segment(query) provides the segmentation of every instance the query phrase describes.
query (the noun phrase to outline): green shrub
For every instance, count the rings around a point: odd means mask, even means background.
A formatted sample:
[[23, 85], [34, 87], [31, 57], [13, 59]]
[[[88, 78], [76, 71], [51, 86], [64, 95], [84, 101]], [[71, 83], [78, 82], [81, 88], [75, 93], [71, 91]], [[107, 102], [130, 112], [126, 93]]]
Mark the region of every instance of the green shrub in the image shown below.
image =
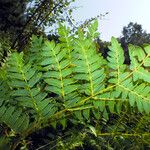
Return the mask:
[[[90, 131], [96, 136], [124, 137], [129, 136], [144, 138], [145, 141], [150, 136], [149, 129], [140, 130], [140, 127], [144, 125], [141, 119], [134, 128], [126, 129], [127, 120], [124, 120], [123, 116], [128, 115], [125, 113], [130, 113], [129, 120], [133, 117], [133, 113], [143, 116], [144, 123], [149, 125], [150, 101], [150, 75], [149, 71], [150, 63], [150, 45], [145, 45], [144, 49], [129, 44], [129, 51], [131, 62], [130, 66], [124, 64], [124, 54], [120, 45], [116, 39], [112, 36], [110, 50], [106, 61], [97, 51], [94, 40], [98, 35], [97, 31], [98, 23], [96, 21], [88, 27], [87, 31], [79, 30], [75, 35], [71, 35], [69, 29], [62, 25], [61, 24], [58, 30], [60, 43], [57, 44], [53, 41], [43, 40], [42, 38], [32, 37], [32, 45], [27, 54], [14, 52], [9, 57], [5, 64], [0, 69], [0, 122], [6, 131], [2, 133], [1, 143], [7, 140], [11, 142], [14, 150], [20, 143], [24, 144], [24, 139], [34, 132], [38, 130], [51, 125], [55, 128], [59, 125], [62, 125], [63, 129], [66, 129], [69, 121], [70, 121], [74, 124], [93, 124], [93, 120], [98, 120], [94, 122], [103, 124], [97, 128], [90, 125]], [[119, 116], [120, 118], [116, 119], [112, 114]], [[16, 138], [15, 143], [12, 139]], [[119, 125], [122, 121], [122, 126]]]

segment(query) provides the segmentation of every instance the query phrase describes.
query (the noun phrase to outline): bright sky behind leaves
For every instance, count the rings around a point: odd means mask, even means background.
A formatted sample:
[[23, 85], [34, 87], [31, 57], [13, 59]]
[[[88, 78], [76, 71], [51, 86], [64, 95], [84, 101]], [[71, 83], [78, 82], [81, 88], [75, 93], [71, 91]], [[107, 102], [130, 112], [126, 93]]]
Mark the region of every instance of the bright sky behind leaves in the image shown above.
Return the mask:
[[80, 7], [76, 10], [74, 10], [73, 16], [76, 21], [83, 21], [88, 18], [96, 16], [100, 14], [104, 14], [109, 11], [109, 14], [100, 20], [99, 21], [99, 30], [101, 34], [101, 39], [108, 41], [110, 40], [111, 36], [113, 36], [117, 37], [121, 36], [121, 32], [123, 28], [123, 26], [127, 26], [129, 22], [137, 22], [137, 23], [142, 25], [143, 29], [150, 33], [150, 0], [77, 0], [74, 4], [75, 6]]

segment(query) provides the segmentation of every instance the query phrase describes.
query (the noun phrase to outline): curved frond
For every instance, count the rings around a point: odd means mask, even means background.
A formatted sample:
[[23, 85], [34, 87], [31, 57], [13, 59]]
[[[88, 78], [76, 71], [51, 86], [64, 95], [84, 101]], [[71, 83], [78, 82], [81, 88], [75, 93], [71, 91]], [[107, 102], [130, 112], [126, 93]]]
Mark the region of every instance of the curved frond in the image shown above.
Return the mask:
[[73, 78], [71, 78], [72, 74], [72, 69], [70, 65], [70, 61], [67, 58], [67, 49], [63, 48], [61, 48], [61, 45], [57, 44], [57, 45], [52, 41], [50, 42], [46, 42], [45, 49], [44, 48], [42, 53], [43, 57], [43, 61], [41, 63], [42, 66], [45, 71], [48, 71], [43, 74], [44, 80], [47, 84], [46, 90], [50, 92], [52, 92], [56, 94], [62, 98], [66, 98], [68, 96], [77, 89], [77, 86]]
[[[123, 51], [120, 45], [115, 38], [112, 38], [112, 45], [110, 49], [108, 60], [108, 66], [113, 70], [110, 70], [110, 77], [109, 82], [115, 84], [110, 98], [109, 100], [112, 99], [122, 102], [123, 101], [129, 101], [129, 102], [131, 106], [135, 106], [135, 103], [140, 112], [146, 111], [144, 112], [149, 113], [150, 109], [150, 100], [149, 93], [150, 95], [149, 87], [150, 86], [145, 83], [137, 82], [134, 81], [138, 81], [140, 79], [144, 80], [145, 82], [149, 82], [150, 78], [150, 76], [148, 70], [146, 70], [146, 67], [148, 67], [148, 61], [149, 57], [148, 50], [149, 49], [147, 46], [145, 52], [142, 48], [131, 45], [130, 44], [129, 48], [131, 63], [130, 67], [131, 71], [130, 70], [126, 71], [126, 68], [124, 64], [123, 65], [124, 61]], [[144, 64], [146, 61], [146, 65], [144, 69]]]
[[12, 106], [8, 106], [10, 107], [2, 105], [1, 107], [0, 105], [0, 123], [4, 123], [13, 130], [17, 133], [19, 133], [24, 131], [28, 128], [29, 124], [29, 117], [24, 111], [23, 113], [21, 109], [16, 109], [16, 107]]
[[150, 83], [150, 73], [148, 69], [149, 66], [150, 68], [150, 46], [146, 46], [142, 49], [141, 47], [137, 46], [129, 45], [129, 51], [131, 62], [130, 68], [132, 71], [133, 80], [136, 81], [139, 79], [141, 79], [146, 82]]
[[84, 93], [90, 96], [94, 97], [96, 93], [105, 88], [103, 82], [105, 78], [105, 76], [104, 69], [100, 68], [103, 66], [104, 62], [103, 58], [98, 55], [94, 46], [92, 41], [88, 39], [79, 39], [81, 38], [77, 39], [76, 38], [75, 43], [76, 45], [73, 57], [75, 58], [74, 62], [73, 62], [75, 65], [74, 70], [74, 74], [75, 72], [74, 78], [80, 82], [80, 89], [79, 89], [81, 93]]
[[120, 76], [124, 73], [126, 66], [124, 64], [124, 54], [123, 50], [121, 46], [118, 42], [116, 38], [112, 37], [111, 42], [111, 46], [109, 46], [110, 51], [108, 53], [109, 56], [107, 57], [108, 61], [108, 66], [113, 70], [110, 70], [110, 74], [109, 72], [111, 78], [109, 80], [110, 83], [120, 83], [120, 82], [123, 78]]
[[[34, 67], [32, 67], [30, 63], [25, 63], [23, 59], [23, 54], [21, 54], [15, 53], [11, 55], [10, 58], [7, 63], [7, 71], [8, 75], [7, 75], [9, 86], [12, 88], [11, 97], [17, 101], [19, 105], [24, 107], [31, 108], [38, 114], [37, 119], [41, 119], [38, 117], [45, 117], [44, 113], [43, 115], [43, 111], [46, 111], [46, 107], [52, 107], [53, 105], [53, 103], [50, 104], [50, 100], [46, 99], [47, 94], [46, 92], [42, 92], [38, 84], [40, 82], [42, 75], [42, 73], [37, 71]], [[47, 114], [52, 111], [51, 110], [47, 110], [46, 114]]]
[[128, 99], [131, 106], [135, 106], [135, 104], [136, 104], [139, 111], [141, 112], [146, 111], [144, 112], [149, 113], [150, 111], [150, 86], [148, 86], [144, 83], [136, 85], [133, 84], [132, 79], [133, 78], [130, 78], [126, 80], [120, 84], [117, 88], [118, 92], [121, 92], [122, 101], [126, 99]]

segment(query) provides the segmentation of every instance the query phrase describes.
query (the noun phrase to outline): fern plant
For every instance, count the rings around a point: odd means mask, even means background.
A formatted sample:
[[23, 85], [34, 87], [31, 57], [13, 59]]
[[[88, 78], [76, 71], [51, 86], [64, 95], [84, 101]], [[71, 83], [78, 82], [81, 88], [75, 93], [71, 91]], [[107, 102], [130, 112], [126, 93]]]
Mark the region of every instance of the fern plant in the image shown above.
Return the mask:
[[[58, 31], [60, 38], [57, 44], [55, 42], [33, 36], [32, 39], [32, 45], [28, 53], [12, 53], [6, 62], [0, 69], [0, 120], [1, 124], [7, 126], [7, 134], [3, 133], [4, 141], [6, 137], [11, 141], [12, 132], [14, 137], [19, 135], [19, 140], [14, 144], [13, 149], [32, 133], [40, 129], [51, 125], [56, 128], [59, 123], [66, 129], [68, 121], [81, 123], [86, 122], [90, 123], [93, 117], [98, 120], [103, 118], [107, 121], [111, 120], [111, 114], [116, 114], [122, 118], [122, 112], [128, 110], [133, 113], [135, 110], [149, 118], [150, 108], [150, 75], [149, 71], [150, 63], [150, 45], [145, 45], [143, 49], [137, 46], [129, 45], [129, 50], [131, 62], [130, 66], [124, 65], [124, 52], [117, 40], [112, 36], [109, 54], [106, 61], [96, 50], [96, 47], [94, 39], [98, 36], [97, 28], [99, 23], [96, 21], [88, 27], [87, 32], [80, 29], [78, 31], [75, 35], [71, 35], [69, 30], [65, 25], [60, 25]], [[107, 133], [102, 133], [102, 130], [97, 131], [96, 135], [102, 136], [109, 135], [124, 135], [118, 130], [119, 126]], [[129, 133], [124, 134], [132, 135], [150, 136], [149, 133], [136, 133], [135, 135], [134, 130]]]

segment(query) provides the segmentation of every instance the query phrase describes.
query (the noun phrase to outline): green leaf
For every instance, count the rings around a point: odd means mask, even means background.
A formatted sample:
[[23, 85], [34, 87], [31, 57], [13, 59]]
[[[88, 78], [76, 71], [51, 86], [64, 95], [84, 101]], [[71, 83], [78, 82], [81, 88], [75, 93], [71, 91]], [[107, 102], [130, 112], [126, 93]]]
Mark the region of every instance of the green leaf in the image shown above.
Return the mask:
[[90, 109], [86, 109], [84, 110], [83, 111], [83, 115], [86, 120], [89, 120], [90, 116]]
[[88, 126], [92, 132], [95, 136], [96, 138], [97, 136], [97, 135], [95, 127], [94, 127], [90, 125], [88, 125]]

